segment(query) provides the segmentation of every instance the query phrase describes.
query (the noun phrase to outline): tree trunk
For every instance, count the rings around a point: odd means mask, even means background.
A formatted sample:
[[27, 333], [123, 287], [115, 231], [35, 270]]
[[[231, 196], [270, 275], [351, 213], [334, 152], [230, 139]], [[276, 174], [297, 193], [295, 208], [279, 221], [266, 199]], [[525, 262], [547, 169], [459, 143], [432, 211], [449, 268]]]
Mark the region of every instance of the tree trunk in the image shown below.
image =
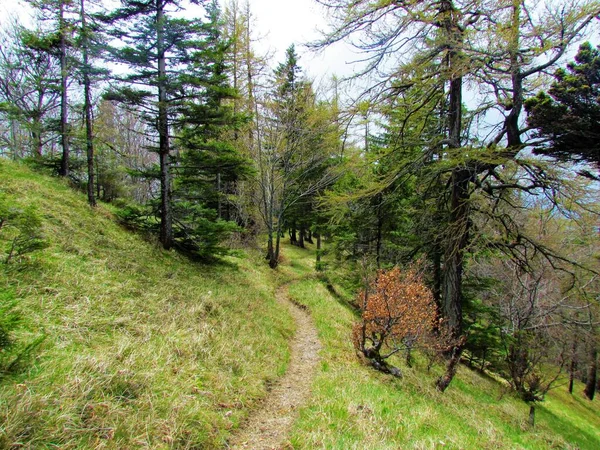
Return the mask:
[[277, 233], [274, 252], [273, 250], [271, 257], [271, 258], [269, 262], [269, 266], [273, 269], [275, 269], [278, 265], [279, 261], [280, 245], [280, 233]]
[[319, 233], [315, 233], [316, 241], [317, 239], [316, 246], [316, 261], [318, 266], [321, 261], [321, 244], [322, 246], [321, 239], [321, 234]]
[[569, 386], [568, 390], [570, 394], [573, 394], [574, 382], [575, 373], [577, 364], [576, 358], [576, 354], [577, 344], [575, 339], [574, 338], [572, 345], [572, 349], [571, 360], [569, 368]]
[[593, 345], [590, 354], [590, 359], [585, 389], [584, 389], [583, 393], [589, 400], [593, 400], [595, 395], [597, 379], [597, 349], [595, 345]]
[[265, 259], [269, 261], [269, 262], [272, 260], [274, 252], [273, 239], [273, 231], [269, 230], [268, 234], [267, 253]]
[[313, 234], [311, 229], [309, 228], [306, 233], [306, 237], [305, 238], [306, 242], [311, 243], [309, 244], [314, 244], [313, 239]]
[[305, 230], [303, 225], [301, 225], [299, 230], [298, 237], [298, 247], [303, 248], [305, 248], [304, 238]]
[[92, 207], [96, 206], [96, 200], [94, 194], [94, 155], [91, 104], [91, 88], [90, 71], [88, 50], [89, 48], [88, 31], [85, 10], [85, 0], [81, 0], [80, 5], [80, 10], [82, 29], [82, 45], [83, 67], [84, 99], [84, 111], [86, 131], [86, 139], [88, 183], [87, 190], [88, 202]]
[[59, 172], [59, 176], [69, 177], [69, 163], [70, 151], [68, 115], [68, 100], [67, 83], [68, 77], [67, 54], [67, 28], [64, 15], [65, 0], [60, 0], [59, 7], [60, 48], [59, 50], [60, 56], [61, 78], [61, 106], [60, 123], [62, 150], [62, 154]]
[[[443, 392], [450, 384], [457, 370], [462, 352], [460, 341], [463, 323], [462, 310], [462, 291], [463, 257], [469, 238], [469, 192], [470, 172], [458, 165], [451, 174], [450, 187], [450, 222], [448, 228], [448, 241], [445, 245], [441, 295], [442, 311], [454, 343], [449, 355], [446, 372], [437, 382], [437, 389]], [[461, 148], [462, 114], [462, 79], [461, 70], [462, 58], [463, 32], [458, 23], [458, 16], [451, 0], [442, 0], [439, 9], [441, 24], [449, 48], [446, 58], [446, 76], [449, 83], [448, 136], [448, 148], [455, 150]]]
[[[34, 154], [35, 158], [40, 159], [43, 155], [43, 148], [41, 132], [37, 130], [31, 132], [32, 140], [33, 140]], [[35, 128], [38, 125], [34, 125]], [[16, 149], [15, 151], [15, 156], [16, 154]], [[41, 127], [41, 123], [39, 126]]]
[[458, 364], [459, 364], [463, 349], [462, 346], [457, 345], [452, 348], [450, 357], [447, 363], [445, 374], [437, 380], [436, 386], [439, 391], [443, 392], [447, 389], [455, 375], [458, 369]]
[[535, 425], [535, 405], [533, 404], [530, 405], [529, 418], [529, 425], [532, 427], [536, 426]]
[[222, 220], [222, 205], [221, 192], [222, 188], [221, 183], [221, 174], [217, 172], [216, 183], [217, 203], [217, 208], [218, 218]]
[[295, 226], [296, 225], [293, 225], [290, 231], [290, 242], [291, 244], [296, 246], [297, 244], [297, 232]]
[[382, 209], [381, 205], [382, 199], [381, 194], [377, 196], [378, 205], [377, 210], [377, 226], [376, 249], [376, 264], [378, 270], [381, 266], [381, 259], [382, 237], [383, 220]]
[[157, 14], [156, 18], [157, 34], [158, 66], [158, 94], [159, 98], [158, 111], [159, 154], [160, 166], [161, 198], [161, 212], [160, 239], [164, 249], [170, 249], [173, 244], [171, 192], [170, 165], [169, 131], [168, 120], [166, 85], [166, 68], [165, 47], [164, 24], [164, 5], [163, 0], [157, 0]]

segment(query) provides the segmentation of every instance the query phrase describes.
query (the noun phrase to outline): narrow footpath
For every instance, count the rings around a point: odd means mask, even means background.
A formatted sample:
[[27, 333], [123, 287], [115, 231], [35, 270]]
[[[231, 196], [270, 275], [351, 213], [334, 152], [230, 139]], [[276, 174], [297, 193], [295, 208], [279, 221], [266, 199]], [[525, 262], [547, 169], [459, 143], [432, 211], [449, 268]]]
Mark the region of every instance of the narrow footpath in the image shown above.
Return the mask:
[[278, 289], [276, 293], [276, 300], [287, 307], [295, 320], [297, 329], [291, 344], [291, 357], [287, 372], [274, 386], [267, 396], [260, 408], [253, 412], [243, 426], [230, 442], [228, 448], [236, 449], [277, 450], [287, 448], [289, 431], [299, 408], [305, 404], [309, 397], [315, 371], [319, 360], [319, 351], [321, 347], [316, 329], [310, 315], [304, 310], [290, 301], [287, 294], [287, 285]]

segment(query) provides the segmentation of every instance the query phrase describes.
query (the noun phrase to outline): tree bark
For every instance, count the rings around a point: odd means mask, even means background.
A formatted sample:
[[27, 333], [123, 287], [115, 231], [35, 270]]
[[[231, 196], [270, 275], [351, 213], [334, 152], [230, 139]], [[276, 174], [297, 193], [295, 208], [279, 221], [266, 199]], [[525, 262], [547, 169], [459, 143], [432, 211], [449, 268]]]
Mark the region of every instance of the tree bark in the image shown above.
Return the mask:
[[457, 345], [452, 348], [450, 357], [448, 360], [446, 368], [445, 374], [437, 380], [436, 386], [439, 391], [443, 392], [447, 389], [454, 377], [458, 369], [458, 364], [459, 364], [463, 349], [461, 345]]
[[296, 225], [293, 225], [290, 231], [290, 242], [291, 244], [296, 246], [298, 241], [297, 240], [297, 232], [295, 226]]
[[88, 201], [91, 207], [96, 207], [96, 201], [94, 193], [94, 157], [91, 96], [91, 87], [89, 57], [89, 40], [85, 9], [85, 0], [81, 0], [80, 5], [80, 9], [82, 29], [82, 45], [83, 67], [84, 99], [84, 111], [86, 131], [86, 151], [87, 161], [88, 183], [87, 189]]
[[590, 354], [590, 360], [588, 368], [588, 372], [587, 376], [586, 385], [583, 392], [584, 394], [589, 400], [593, 400], [595, 395], [597, 379], [597, 349], [595, 345], [593, 345]]
[[300, 227], [298, 235], [298, 244], [297, 242], [298, 247], [303, 248], [305, 248], [304, 238], [305, 230], [303, 225], [300, 225]]
[[321, 234], [319, 233], [315, 233], [316, 241], [317, 239], [316, 246], [316, 258], [317, 266], [321, 261], [321, 244], [322, 246], [321, 238]]
[[169, 134], [166, 83], [166, 67], [165, 46], [164, 23], [164, 0], [157, 0], [157, 13], [156, 17], [157, 37], [158, 63], [158, 95], [159, 99], [158, 108], [158, 121], [157, 125], [159, 136], [160, 184], [161, 182], [161, 211], [160, 240], [164, 249], [170, 249], [173, 244], [171, 191]]
[[530, 405], [529, 418], [529, 425], [532, 427], [536, 426], [535, 425], [535, 405], [533, 404]]
[[59, 172], [59, 176], [68, 177], [70, 170], [69, 166], [70, 148], [69, 135], [68, 112], [68, 98], [67, 85], [68, 77], [67, 54], [67, 28], [64, 16], [65, 0], [60, 0], [59, 7], [59, 26], [60, 40], [59, 47], [61, 74], [61, 103], [60, 126], [62, 149], [62, 154]]
[[271, 255], [271, 260], [270, 258], [269, 264], [270, 268], [275, 269], [278, 265], [279, 261], [280, 245], [280, 233], [277, 233], [277, 235], [275, 241], [275, 248]]
[[577, 364], [576, 358], [576, 354], [577, 344], [576, 340], [574, 338], [572, 345], [572, 349], [571, 360], [569, 368], [569, 385], [568, 390], [570, 394], [573, 394], [574, 382], [575, 373]]
[[376, 247], [376, 263], [377, 269], [381, 269], [381, 255], [382, 241], [383, 219], [382, 208], [381, 204], [382, 202], [382, 198], [381, 194], [377, 196], [378, 207], [377, 205], [377, 224]]
[[[457, 370], [463, 347], [459, 344], [463, 326], [462, 305], [462, 290], [463, 260], [469, 237], [469, 185], [471, 178], [470, 170], [458, 165], [452, 172], [450, 182], [450, 218], [449, 231], [443, 258], [442, 291], [442, 312], [454, 343], [449, 353], [449, 358], [445, 374], [437, 381], [437, 388], [442, 392], [449, 386]], [[458, 23], [458, 16], [452, 0], [441, 0], [439, 12], [442, 26], [449, 48], [446, 60], [447, 78], [449, 82], [448, 139], [448, 148], [455, 150], [461, 148], [462, 114], [462, 97], [461, 52], [463, 40], [463, 33]]]
[[272, 230], [269, 230], [268, 234], [267, 253], [265, 259], [269, 261], [269, 262], [272, 260], [274, 251], [273, 238], [273, 234]]

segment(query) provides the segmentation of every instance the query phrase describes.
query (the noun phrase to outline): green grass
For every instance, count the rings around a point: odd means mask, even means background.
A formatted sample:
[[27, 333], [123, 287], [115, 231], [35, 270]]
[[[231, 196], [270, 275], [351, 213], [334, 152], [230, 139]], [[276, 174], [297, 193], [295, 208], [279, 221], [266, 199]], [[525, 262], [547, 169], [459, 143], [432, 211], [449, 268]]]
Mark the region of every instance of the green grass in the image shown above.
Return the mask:
[[222, 446], [231, 432], [265, 394], [268, 385], [285, 371], [289, 356], [287, 343], [295, 328], [287, 311], [273, 300], [274, 283], [267, 267], [253, 254], [228, 259], [214, 267], [195, 264], [173, 252], [166, 252], [117, 226], [108, 207], [89, 209], [83, 196], [57, 180], [44, 177], [16, 164], [0, 161], [0, 189], [9, 204], [20, 207], [34, 205], [42, 218], [43, 233], [51, 246], [27, 257], [25, 261], [0, 268], [0, 291], [12, 294], [0, 296], [0, 301], [16, 300], [14, 312], [22, 319], [12, 338], [23, 345], [43, 336], [43, 344], [18, 369], [0, 379], [0, 448], [212, 448]]
[[[404, 373], [404, 379], [398, 380], [377, 372], [362, 363], [357, 357], [350, 341], [351, 327], [356, 317], [350, 308], [333, 295], [315, 278], [305, 278], [290, 285], [289, 291], [293, 300], [308, 307], [315, 320], [323, 346], [321, 365], [313, 386], [314, 396], [309, 404], [301, 410], [291, 438], [294, 448], [303, 449], [321, 448], [336, 449], [463, 448], [476, 449], [520, 448], [535, 449], [555, 448], [568, 449], [600, 449], [600, 417], [595, 404], [584, 399], [581, 394], [583, 385], [577, 386], [575, 395], [571, 397], [564, 386], [553, 391], [545, 402], [537, 406], [537, 423], [534, 429], [528, 425], [528, 406], [508, 393], [496, 380], [485, 377], [465, 367], [460, 367], [458, 374], [449, 389], [443, 395], [434, 388], [434, 382], [444, 368], [437, 364], [428, 373], [424, 356], [417, 356], [415, 366], [411, 369], [396, 361]], [[313, 253], [285, 246], [284, 251], [287, 260], [310, 266]], [[297, 267], [283, 267], [281, 271], [300, 272]]]
[[285, 371], [289, 356], [287, 344], [295, 328], [286, 310], [274, 301], [274, 288], [287, 281], [294, 301], [308, 306], [318, 328], [323, 347], [310, 403], [301, 409], [290, 438], [294, 448], [363, 449], [434, 448], [497, 449], [529, 448], [600, 449], [600, 419], [596, 402], [584, 400], [580, 384], [572, 397], [562, 385], [537, 407], [537, 427], [527, 425], [528, 408], [497, 381], [462, 367], [446, 394], [437, 393], [433, 383], [444, 368], [436, 364], [428, 373], [426, 357], [417, 354], [414, 369], [401, 366], [405, 376], [400, 381], [372, 370], [357, 358], [350, 342], [350, 329], [357, 316], [348, 305], [348, 291], [336, 284], [334, 296], [314, 271], [314, 246], [310, 251], [284, 245], [282, 265], [270, 272], [261, 255], [248, 251], [212, 267], [196, 264], [128, 232], [115, 223], [110, 207], [88, 208], [84, 197], [62, 182], [36, 174], [19, 165], [0, 160], [0, 193], [14, 207], [36, 206], [49, 247], [0, 268], [0, 306], [15, 303], [13, 313], [21, 319], [12, 337], [22, 346], [44, 339], [16, 369], [0, 378], [0, 448], [60, 449], [81, 448], [219, 448], [266, 394], [269, 385]]

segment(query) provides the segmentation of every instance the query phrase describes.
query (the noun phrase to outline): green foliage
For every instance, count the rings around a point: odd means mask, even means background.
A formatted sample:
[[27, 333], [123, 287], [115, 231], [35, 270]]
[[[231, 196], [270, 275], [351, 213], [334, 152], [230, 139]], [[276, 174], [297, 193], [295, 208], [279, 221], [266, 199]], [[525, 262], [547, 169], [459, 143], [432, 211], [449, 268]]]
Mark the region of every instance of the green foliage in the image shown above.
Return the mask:
[[34, 206], [30, 205], [23, 208], [9, 203], [4, 195], [0, 192], [0, 254], [2, 258], [2, 262], [6, 264], [25, 261], [27, 255], [43, 249], [48, 245], [42, 233], [42, 221]]
[[567, 161], [592, 163], [600, 168], [600, 132], [598, 128], [600, 121], [600, 47], [594, 48], [587, 42], [580, 46], [574, 62], [569, 63], [566, 69], [558, 69], [553, 76], [555, 80], [548, 92], [539, 92], [537, 96], [529, 99], [524, 103], [528, 114], [528, 124], [537, 130], [540, 136], [548, 140], [548, 144], [536, 147], [536, 153], [550, 156]]
[[223, 241], [234, 232], [241, 230], [234, 222], [219, 219], [215, 210], [210, 208], [206, 208], [201, 204], [194, 202], [177, 202], [174, 209], [174, 214], [176, 221], [174, 228], [175, 247], [185, 253], [204, 260], [209, 260], [215, 256], [228, 254], [229, 250], [222, 245]]

